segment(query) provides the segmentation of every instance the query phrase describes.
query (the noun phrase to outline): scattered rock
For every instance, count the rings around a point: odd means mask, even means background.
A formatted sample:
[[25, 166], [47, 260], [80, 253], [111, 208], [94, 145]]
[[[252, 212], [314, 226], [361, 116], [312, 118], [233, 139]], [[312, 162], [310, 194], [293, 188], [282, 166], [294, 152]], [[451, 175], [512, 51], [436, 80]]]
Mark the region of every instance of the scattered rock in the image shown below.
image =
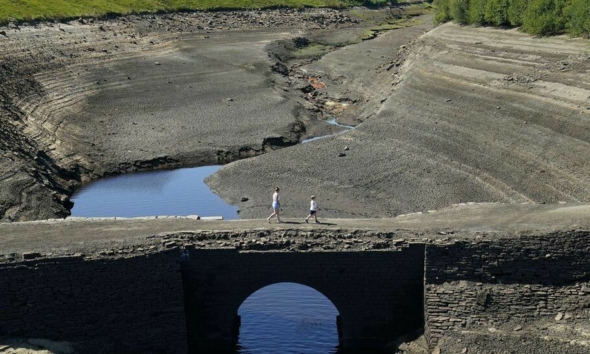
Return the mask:
[[160, 62], [156, 62], [153, 64], [157, 65], [161, 65], [161, 63]]
[[344, 150], [344, 151], [348, 151], [349, 149], [349, 147], [345, 147]]
[[340, 153], [339, 152], [338, 157], [344, 157], [347, 155], [344, 153]]
[[26, 253], [23, 253], [22, 255], [23, 259], [27, 260], [28, 259], [35, 259], [41, 257], [41, 254], [36, 252], [30, 252]]
[[564, 314], [561, 312], [559, 312], [555, 317], [555, 321], [559, 321], [563, 318]]
[[450, 102], [453, 100], [449, 99], [446, 99], [445, 103], [446, 102]]
[[522, 330], [522, 326], [521, 325], [517, 325], [514, 329], [514, 331], [518, 331]]
[[485, 308], [489, 302], [489, 299], [490, 295], [488, 290], [484, 290], [482, 291], [477, 293], [476, 298], [476, 303], [481, 306], [482, 306]]
[[228, 102], [232, 102], [235, 100], [232, 98], [227, 98], [226, 101]]
[[408, 344], [404, 342], [405, 343], [401, 343], [398, 347], [398, 350], [405, 351], [407, 351], [409, 348]]
[[242, 197], [241, 200], [241, 202], [245, 202], [249, 200], [250, 199], [246, 197]]
[[441, 351], [440, 346], [439, 348], [438, 346], [434, 348], [431, 354], [441, 354]]

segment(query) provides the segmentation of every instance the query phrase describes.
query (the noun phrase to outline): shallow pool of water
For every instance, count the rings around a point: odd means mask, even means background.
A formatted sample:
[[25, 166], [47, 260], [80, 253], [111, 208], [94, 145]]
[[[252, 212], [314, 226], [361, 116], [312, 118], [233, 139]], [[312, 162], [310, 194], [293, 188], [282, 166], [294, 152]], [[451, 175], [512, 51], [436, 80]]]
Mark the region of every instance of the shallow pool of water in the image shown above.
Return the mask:
[[309, 287], [293, 283], [278, 283], [261, 289], [250, 296], [240, 307], [238, 313], [241, 317], [241, 325], [237, 353], [243, 354], [248, 353], [254, 354], [259, 353], [337, 353], [338, 339], [336, 320], [338, 312], [334, 305], [323, 295], [317, 291]]
[[342, 131], [331, 134], [315, 137], [302, 140], [301, 143], [307, 143], [318, 140], [323, 139], [327, 137], [334, 136], [344, 133], [355, 128], [354, 126], [346, 125], [338, 123], [334, 117], [325, 120], [325, 122], [329, 124], [338, 126], [346, 128], [346, 130], [342, 130]]
[[204, 183], [204, 179], [218, 170], [222, 166], [206, 166], [200, 167], [161, 171], [154, 171], [120, 175], [99, 180], [83, 187], [74, 194], [72, 198], [74, 205], [71, 216], [86, 217], [131, 217], [169, 215], [179, 215], [222, 216], [225, 220], [238, 219], [237, 207], [230, 205], [210, 190], [208, 186]]

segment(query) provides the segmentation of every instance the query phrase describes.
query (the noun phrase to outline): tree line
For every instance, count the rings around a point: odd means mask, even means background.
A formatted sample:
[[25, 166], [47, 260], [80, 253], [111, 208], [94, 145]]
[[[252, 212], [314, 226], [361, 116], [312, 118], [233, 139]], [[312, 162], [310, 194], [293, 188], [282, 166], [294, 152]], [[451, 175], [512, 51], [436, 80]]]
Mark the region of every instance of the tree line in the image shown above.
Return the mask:
[[451, 20], [463, 25], [467, 24], [486, 25], [505, 27], [519, 27], [527, 33], [535, 35], [551, 35], [567, 33], [573, 36], [579, 36], [590, 37], [590, 0], [433, 0], [436, 6], [435, 19], [436, 23], [446, 22]]

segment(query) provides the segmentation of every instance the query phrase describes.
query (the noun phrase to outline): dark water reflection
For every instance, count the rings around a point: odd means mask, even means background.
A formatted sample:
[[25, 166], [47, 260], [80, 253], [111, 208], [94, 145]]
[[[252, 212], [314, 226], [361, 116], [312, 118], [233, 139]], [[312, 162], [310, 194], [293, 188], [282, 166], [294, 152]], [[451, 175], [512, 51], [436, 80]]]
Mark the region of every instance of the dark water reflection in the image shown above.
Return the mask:
[[338, 338], [336, 320], [338, 312], [334, 305], [324, 295], [309, 287], [292, 283], [278, 283], [264, 288], [252, 294], [240, 307], [238, 312], [241, 317], [241, 322], [238, 353], [242, 354], [275, 353], [338, 353]]
[[205, 167], [187, 168], [164, 171], [156, 171], [128, 174], [102, 179], [85, 186], [75, 193], [72, 199], [75, 203], [71, 216], [90, 217], [130, 217], [168, 215], [179, 215], [222, 216], [225, 220], [238, 219], [237, 208], [229, 204], [212, 192], [204, 182], [205, 178], [217, 171], [222, 166], [203, 166]]

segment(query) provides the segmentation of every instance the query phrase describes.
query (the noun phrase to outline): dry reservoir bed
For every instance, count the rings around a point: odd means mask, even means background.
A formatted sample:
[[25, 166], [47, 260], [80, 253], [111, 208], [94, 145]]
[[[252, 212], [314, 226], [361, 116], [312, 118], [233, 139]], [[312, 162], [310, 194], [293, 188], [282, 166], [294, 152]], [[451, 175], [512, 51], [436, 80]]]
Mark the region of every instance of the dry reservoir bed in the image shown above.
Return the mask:
[[[106, 175], [145, 169], [222, 163], [250, 156], [262, 155], [228, 164], [207, 181], [214, 191], [231, 203], [240, 206], [242, 218], [261, 218], [269, 214], [268, 196], [276, 184], [283, 188], [283, 211], [288, 217], [306, 213], [309, 195], [316, 193], [323, 217], [388, 217], [404, 213], [437, 209], [459, 202], [589, 202], [590, 194], [588, 147], [590, 136], [590, 41], [562, 37], [534, 38], [518, 32], [483, 28], [464, 28], [449, 24], [432, 29], [430, 17], [418, 18], [411, 27], [381, 33], [375, 39], [339, 48], [310, 63], [287, 64], [287, 72], [274, 65], [281, 56], [267, 54], [268, 44], [302, 35], [324, 43], [347, 42], [340, 37], [358, 35], [360, 26], [349, 14], [328, 10], [248, 12], [130, 17], [115, 20], [8, 27], [0, 38], [2, 53], [0, 96], [2, 100], [0, 214], [3, 220], [38, 219], [68, 215], [69, 197], [81, 183]], [[354, 131], [301, 145], [296, 143], [320, 127], [318, 109], [335, 116], [343, 123], [358, 125]], [[328, 86], [310, 91], [303, 85], [310, 76]]]
[[[466, 202], [545, 203], [590, 201], [590, 41], [563, 37], [536, 38], [511, 30], [461, 27], [447, 23], [423, 35], [414, 32], [414, 39], [403, 37], [420, 27], [388, 32], [376, 39], [336, 51], [303, 68], [308, 73], [337, 81], [320, 91], [325, 100], [348, 103], [362, 91], [370, 93], [362, 98], [365, 106], [373, 105], [374, 110], [361, 112], [356, 116], [363, 122], [353, 131], [333, 137], [227, 165], [209, 179], [209, 183], [223, 198], [237, 204], [243, 195], [251, 199], [242, 206], [242, 217], [258, 218], [267, 215], [270, 185], [282, 186], [285, 214], [306, 210], [309, 194], [317, 194], [322, 215], [342, 217], [388, 217], [403, 213], [436, 209], [455, 203]], [[378, 62], [383, 54], [390, 62]], [[347, 106], [340, 115], [346, 116]]]

